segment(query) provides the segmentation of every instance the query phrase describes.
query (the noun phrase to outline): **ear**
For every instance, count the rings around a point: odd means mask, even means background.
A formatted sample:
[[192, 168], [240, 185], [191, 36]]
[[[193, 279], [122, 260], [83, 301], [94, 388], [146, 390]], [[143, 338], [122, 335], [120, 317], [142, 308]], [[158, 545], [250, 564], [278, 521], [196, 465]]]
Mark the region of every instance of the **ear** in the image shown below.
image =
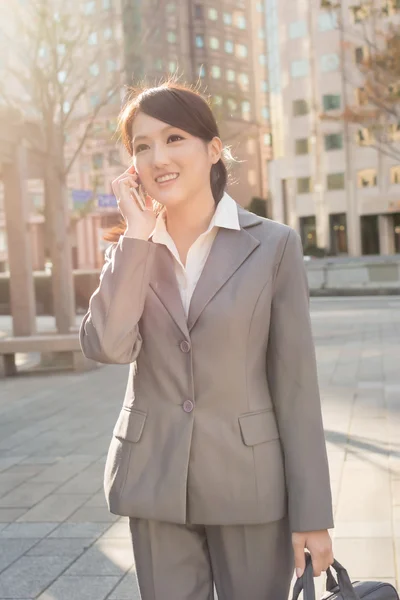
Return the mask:
[[220, 138], [216, 136], [209, 143], [209, 152], [210, 158], [213, 164], [215, 164], [221, 159], [223, 148], [223, 144]]

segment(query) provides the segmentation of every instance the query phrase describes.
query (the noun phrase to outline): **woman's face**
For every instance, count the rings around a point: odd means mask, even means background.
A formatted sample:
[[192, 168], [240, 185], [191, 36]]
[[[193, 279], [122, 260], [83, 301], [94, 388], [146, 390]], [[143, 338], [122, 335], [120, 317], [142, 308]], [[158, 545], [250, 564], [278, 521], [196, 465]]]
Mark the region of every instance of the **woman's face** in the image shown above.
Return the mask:
[[[139, 112], [134, 120], [132, 128], [133, 163], [147, 193], [161, 204], [168, 206], [176, 206], [191, 198], [197, 197], [203, 193], [210, 193], [210, 168], [220, 159], [222, 151], [222, 142], [218, 137], [214, 137], [212, 141], [206, 144], [200, 139], [176, 127], [170, 126], [164, 122]], [[170, 180], [164, 183], [156, 179], [165, 174], [179, 175], [176, 179]]]

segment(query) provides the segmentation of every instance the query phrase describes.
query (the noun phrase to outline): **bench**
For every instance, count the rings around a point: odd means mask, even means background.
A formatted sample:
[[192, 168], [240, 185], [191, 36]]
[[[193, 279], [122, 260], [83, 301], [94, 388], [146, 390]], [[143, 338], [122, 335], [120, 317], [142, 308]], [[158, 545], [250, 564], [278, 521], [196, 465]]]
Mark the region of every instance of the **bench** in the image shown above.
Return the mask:
[[16, 353], [37, 353], [51, 355], [55, 353], [59, 353], [70, 368], [76, 371], [86, 371], [97, 367], [98, 363], [86, 358], [82, 353], [77, 332], [68, 334], [36, 334], [31, 336], [5, 337], [0, 338], [0, 377], [15, 375], [17, 371], [15, 360]]

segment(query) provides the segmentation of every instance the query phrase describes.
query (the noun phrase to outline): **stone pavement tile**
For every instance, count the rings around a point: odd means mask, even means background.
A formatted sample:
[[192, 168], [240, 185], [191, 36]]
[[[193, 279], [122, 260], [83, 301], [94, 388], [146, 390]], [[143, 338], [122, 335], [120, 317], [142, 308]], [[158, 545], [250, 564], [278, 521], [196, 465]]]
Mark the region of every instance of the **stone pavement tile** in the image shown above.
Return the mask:
[[391, 520], [385, 521], [372, 521], [372, 520], [363, 522], [361, 521], [356, 522], [342, 521], [335, 520], [335, 525], [334, 534], [335, 538], [392, 538], [393, 534], [393, 528]]
[[393, 503], [396, 507], [400, 505], [400, 480], [393, 480], [392, 485]]
[[363, 440], [368, 447], [380, 447], [383, 441], [386, 439], [388, 426], [386, 417], [384, 416], [374, 418], [353, 417], [350, 429], [350, 438], [355, 437], [362, 438], [361, 443]]
[[36, 599], [39, 600], [105, 600], [114, 587], [118, 584], [120, 578], [113, 576], [92, 577], [88, 576], [63, 576], [56, 579], [58, 580]]
[[57, 522], [63, 522], [88, 500], [89, 496], [87, 495], [75, 494], [52, 494], [38, 503], [31, 509], [18, 519], [19, 522], [44, 522], [48, 521]]
[[124, 577], [122, 580], [111, 594], [108, 600], [141, 600], [141, 597], [138, 584], [135, 568], [132, 568]]
[[[395, 538], [399, 538], [400, 540], [400, 506], [394, 506], [393, 509], [393, 516], [394, 534]], [[400, 573], [399, 571], [399, 575], [400, 577]]]
[[17, 455], [19, 456], [5, 457], [0, 457], [0, 473], [9, 469], [9, 467], [19, 463], [25, 458], [25, 455]]
[[39, 465], [43, 465], [44, 467], [55, 463], [62, 457], [55, 457], [53, 456], [51, 457], [47, 455], [30, 455], [22, 459], [20, 464]]
[[20, 474], [8, 474], [6, 471], [0, 474], [0, 498], [16, 487], [25, 482], [25, 476]]
[[59, 482], [60, 484], [65, 482], [89, 466], [90, 462], [90, 460], [75, 462], [69, 462], [61, 460], [45, 469], [30, 481], [34, 483], [46, 483]]
[[102, 490], [95, 494], [86, 502], [85, 506], [88, 507], [105, 507], [107, 506], [105, 496], [103, 489]]
[[71, 479], [66, 483], [61, 486], [58, 490], [59, 493], [68, 494], [92, 494], [97, 492], [103, 488], [103, 472], [99, 473], [93, 473], [86, 470]]
[[24, 539], [11, 539], [3, 540], [0, 544], [0, 572], [2, 571], [17, 559], [24, 554], [31, 548], [41, 540], [34, 538], [26, 538]]
[[41, 538], [45, 537], [57, 527], [58, 523], [44, 523], [10, 523], [5, 529], [0, 532], [0, 541], [4, 538]]
[[29, 482], [22, 484], [1, 498], [0, 499], [0, 507], [15, 508], [30, 508], [40, 501], [53, 491], [58, 485], [53, 483], [48, 484], [38, 483], [31, 483]]
[[13, 522], [26, 512], [26, 508], [0, 508], [0, 523], [9, 523]]
[[42, 540], [27, 553], [27, 556], [71, 556], [75, 559], [92, 545], [94, 538], [46, 538]]
[[130, 540], [126, 539], [106, 539], [100, 538], [97, 542], [72, 564], [70, 568], [66, 571], [65, 575], [98, 576], [111, 575], [120, 576], [125, 573], [132, 567], [134, 562], [132, 546]]
[[111, 538], [128, 538], [130, 541], [130, 533], [129, 522], [124, 520], [125, 521], [119, 521], [115, 523], [101, 536], [100, 540]]
[[90, 507], [84, 506], [71, 515], [66, 521], [73, 523], [88, 522], [103, 522], [110, 523], [116, 521], [118, 518], [118, 516], [111, 514], [106, 507]]
[[72, 561], [71, 557], [52, 557], [48, 556], [44, 557], [28, 557], [24, 556], [17, 560], [0, 575], [0, 598], [10, 598], [14, 599], [30, 597], [35, 597], [39, 594], [54, 580], [65, 570]]
[[389, 578], [396, 578], [394, 559], [393, 540], [385, 538], [355, 538], [351, 539], [341, 538], [334, 538], [333, 543], [334, 554], [338, 561], [347, 569], [352, 580], [360, 578], [372, 579]]
[[110, 527], [110, 523], [83, 522], [81, 523], [64, 523], [60, 525], [50, 533], [49, 538], [87, 538], [96, 539], [99, 537]]

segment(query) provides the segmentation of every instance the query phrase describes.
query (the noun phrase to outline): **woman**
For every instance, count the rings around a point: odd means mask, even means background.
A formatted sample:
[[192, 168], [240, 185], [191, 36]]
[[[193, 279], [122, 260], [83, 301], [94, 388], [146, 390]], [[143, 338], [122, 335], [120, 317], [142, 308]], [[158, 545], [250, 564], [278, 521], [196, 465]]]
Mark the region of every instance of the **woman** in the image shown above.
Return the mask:
[[[121, 117], [121, 134], [134, 165], [112, 183], [125, 224], [113, 233], [100, 279], [79, 332], [84, 355], [102, 363], [131, 364], [125, 397], [110, 446], [105, 471], [105, 489], [110, 511], [129, 517], [138, 579], [143, 600], [212, 600], [214, 582], [220, 600], [287, 600], [294, 563], [299, 577], [304, 567], [304, 548], [311, 552], [316, 577], [334, 561], [328, 529], [333, 526], [330, 486], [308, 305], [308, 291], [299, 236], [289, 227], [257, 216], [241, 208], [225, 191], [227, 175], [217, 123], [206, 100], [195, 90], [169, 81], [157, 87], [144, 90], [128, 103]], [[134, 199], [138, 175], [147, 192], [144, 211]]]

